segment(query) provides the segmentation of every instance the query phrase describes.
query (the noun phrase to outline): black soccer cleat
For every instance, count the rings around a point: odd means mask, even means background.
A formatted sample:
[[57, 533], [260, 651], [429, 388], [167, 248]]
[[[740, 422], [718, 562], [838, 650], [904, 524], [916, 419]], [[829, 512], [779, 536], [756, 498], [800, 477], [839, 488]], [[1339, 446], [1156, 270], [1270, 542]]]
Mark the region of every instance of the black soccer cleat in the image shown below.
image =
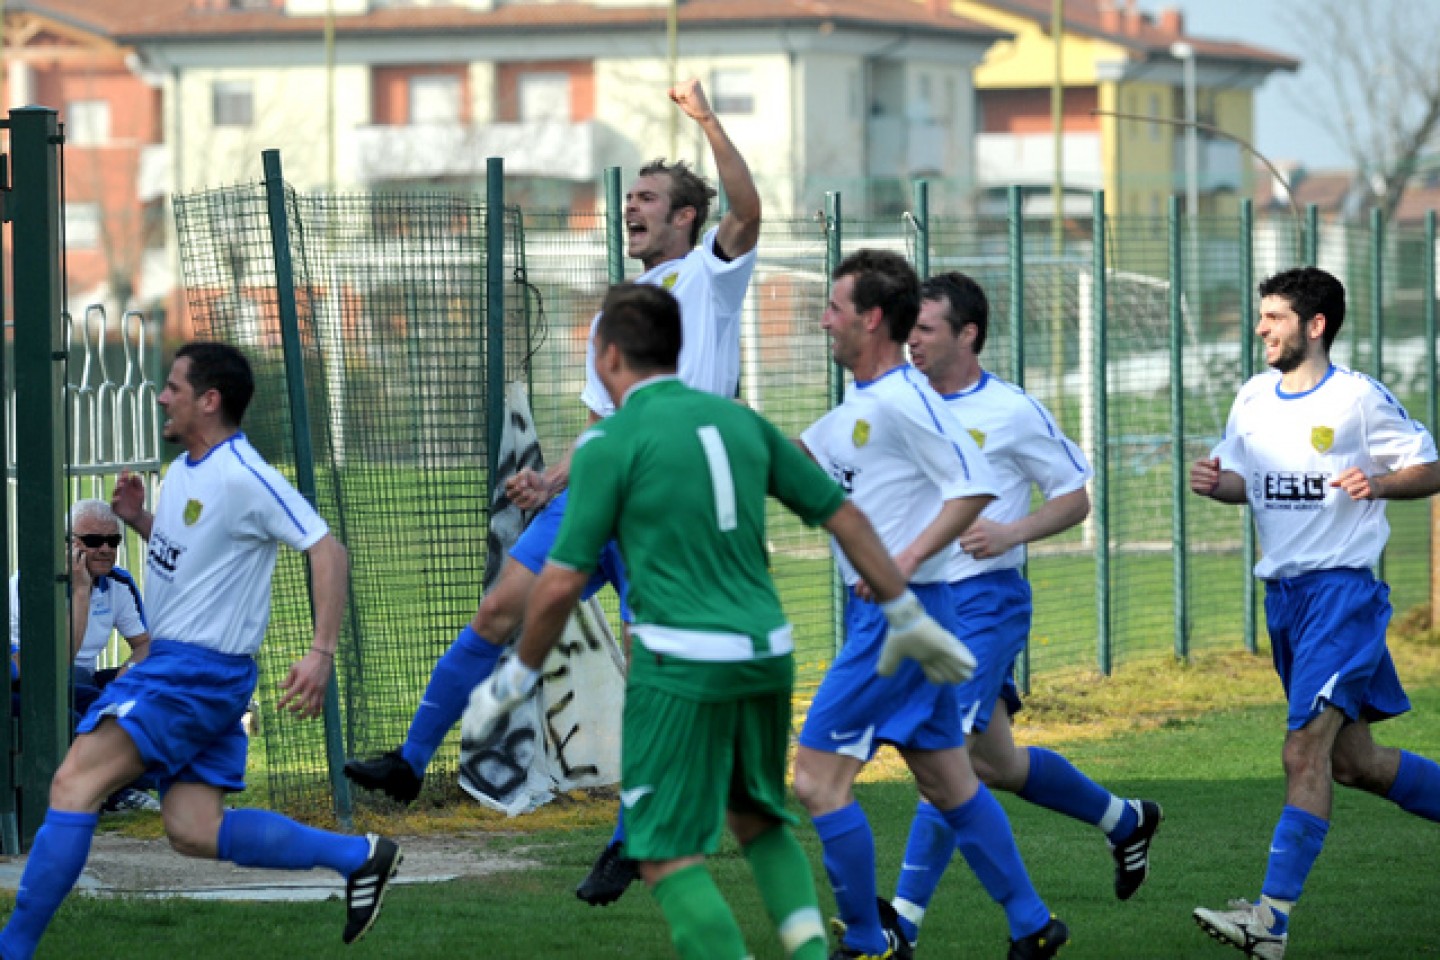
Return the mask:
[[348, 878], [346, 887], [347, 919], [342, 938], [345, 944], [354, 943], [368, 932], [378, 917], [387, 886], [403, 859], [400, 847], [395, 841], [373, 834], [368, 834], [369, 855], [364, 863]]
[[905, 935], [901, 926], [899, 916], [892, 902], [882, 897], [877, 897], [877, 908], [882, 928], [893, 940], [895, 944], [894, 956], [896, 960], [912, 960], [914, 953], [914, 947]]
[[1024, 938], [1010, 941], [1008, 960], [1047, 960], [1054, 957], [1068, 941], [1069, 937], [1068, 929], [1062, 921], [1052, 915], [1047, 924], [1038, 931]]
[[621, 841], [613, 841], [604, 849], [583, 881], [577, 886], [575, 893], [578, 898], [592, 906], [605, 906], [618, 900], [639, 876], [639, 866], [637, 861], [624, 856]]
[[417, 798], [423, 783], [423, 777], [417, 775], [398, 749], [366, 760], [348, 760], [342, 769], [346, 777], [359, 786], [368, 790], [380, 791], [403, 805], [410, 805]]
[[1114, 887], [1117, 898], [1123, 901], [1129, 899], [1147, 879], [1149, 867], [1149, 847], [1163, 819], [1162, 807], [1156, 802], [1131, 800], [1129, 803], [1137, 809], [1139, 819], [1135, 830], [1123, 841], [1110, 845], [1116, 865]]

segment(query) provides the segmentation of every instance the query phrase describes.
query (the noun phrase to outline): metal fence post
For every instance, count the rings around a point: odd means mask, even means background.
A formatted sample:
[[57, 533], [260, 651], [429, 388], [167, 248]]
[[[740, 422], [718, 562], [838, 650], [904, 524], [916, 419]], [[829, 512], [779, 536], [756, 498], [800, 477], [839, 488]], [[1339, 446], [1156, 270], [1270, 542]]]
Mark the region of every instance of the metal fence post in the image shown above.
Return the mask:
[[1095, 568], [1097, 623], [1097, 664], [1101, 674], [1108, 675], [1112, 672], [1110, 568], [1108, 480], [1108, 424], [1106, 331], [1108, 318], [1107, 301], [1108, 297], [1106, 243], [1106, 220], [1103, 189], [1093, 192], [1092, 232], [1093, 312], [1095, 319], [1093, 336], [1094, 372], [1091, 386], [1095, 420], [1096, 454], [1094, 467]]
[[912, 216], [915, 224], [916, 238], [915, 269], [921, 281], [929, 280], [930, 274], [930, 229], [929, 186], [928, 181], [922, 179], [914, 182], [912, 186]]
[[[1437, 372], [1437, 310], [1436, 293], [1437, 219], [1435, 210], [1429, 210], [1425, 217], [1425, 266], [1424, 325], [1425, 329], [1427, 425], [1433, 435], [1440, 428], [1440, 381], [1440, 376]], [[1430, 608], [1432, 628], [1440, 614], [1440, 500], [1432, 498], [1430, 502]]]
[[[825, 295], [828, 299], [831, 278], [842, 257], [842, 206], [841, 195], [838, 191], [825, 193], [825, 269], [824, 282]], [[844, 611], [847, 598], [847, 589], [840, 576], [838, 567], [833, 561], [830, 566], [832, 585], [832, 635], [835, 639], [833, 653], [838, 654], [843, 644]], [[843, 401], [844, 387], [844, 370], [832, 359], [828, 365], [831, 406], [837, 406]]]
[[14, 188], [8, 198], [13, 244], [13, 277], [25, 277], [13, 290], [16, 411], [17, 501], [24, 504], [17, 517], [20, 619], [22, 628], [21, 675], [20, 834], [27, 843], [41, 824], [47, 807], [50, 782], [68, 747], [70, 728], [68, 685], [68, 568], [62, 542], [66, 531], [65, 420], [61, 404], [65, 352], [62, 278], [60, 149], [62, 141], [55, 109], [28, 106], [10, 112]]
[[[0, 781], [0, 851], [12, 856], [20, 853], [16, 783], [17, 734], [12, 697], [4, 696], [0, 698]], [[8, 584], [10, 577], [9, 551], [10, 533], [8, 495], [0, 503], [0, 581]], [[10, 188], [8, 155], [0, 152], [0, 222], [9, 220], [5, 197]], [[7, 253], [4, 242], [4, 230], [0, 227], [0, 300], [5, 289], [6, 263]], [[11, 616], [9, 589], [0, 591], [0, 620], [9, 625]], [[8, 416], [0, 416], [0, 452], [9, 451]], [[0, 336], [0, 371], [6, 366], [6, 338]], [[2, 462], [8, 466], [8, 452]]]
[[500, 457], [505, 421], [505, 225], [503, 158], [491, 157], [487, 159], [486, 196], [486, 264], [485, 268], [486, 312], [487, 450], [488, 476], [492, 485], [500, 473]]
[[[277, 298], [295, 457], [296, 488], [313, 506], [318, 504], [304, 359], [300, 338], [297, 303], [286, 204], [287, 197], [279, 150], [271, 149], [262, 152], [268, 219], [271, 234]], [[323, 711], [327, 762], [336, 819], [347, 830], [352, 828], [352, 806], [348, 783], [342, 773], [345, 757], [335, 665], [332, 659]], [[312, 584], [313, 575], [307, 557], [306, 568], [307, 584]]]
[[621, 283], [625, 278], [625, 271], [623, 241], [623, 211], [620, 180], [621, 172], [620, 167], [612, 166], [604, 170], [604, 189], [606, 198], [605, 217], [605, 227], [608, 282], [612, 284]]
[[1318, 206], [1314, 203], [1307, 205], [1306, 211], [1303, 244], [1303, 256], [1305, 265], [1314, 266], [1318, 265], [1319, 241], [1319, 215]]
[[[1371, 327], [1370, 334], [1371, 366], [1375, 380], [1383, 383], [1384, 283], [1383, 271], [1385, 239], [1385, 225], [1381, 210], [1377, 208], [1371, 210], [1370, 222], [1371, 232], [1370, 310]], [[1376, 573], [1381, 580], [1385, 580], [1386, 551], [1382, 551]]]
[[[1011, 185], [1007, 194], [1008, 222], [1008, 250], [1010, 293], [1009, 302], [1009, 341], [1011, 357], [1011, 380], [1023, 389], [1025, 381], [1024, 324], [1025, 295], [1023, 197], [1020, 187]], [[1028, 642], [1021, 650], [1017, 681], [1022, 693], [1029, 695], [1031, 687], [1030, 648]], [[1028, 582], [1028, 552], [1027, 561], [1022, 567], [1022, 575]]]
[[[1188, 464], [1185, 454], [1184, 383], [1184, 251], [1179, 197], [1173, 196], [1169, 199], [1168, 236], [1170, 271], [1169, 299], [1170, 342], [1170, 382], [1172, 455], [1172, 550], [1174, 623], [1174, 652], [1177, 659], [1187, 660], [1189, 635], [1186, 506]], [[1188, 214], [1193, 221], [1195, 213]]]
[[[1254, 374], [1254, 360], [1253, 319], [1255, 312], [1253, 202], [1247, 198], [1241, 201], [1240, 268], [1240, 327], [1239, 331], [1241, 370], [1241, 382], [1247, 382]], [[1252, 572], [1256, 561], [1256, 545], [1251, 506], [1247, 502], [1242, 511], [1243, 604], [1243, 632], [1245, 649], [1252, 654], [1257, 652], [1256, 582]]]

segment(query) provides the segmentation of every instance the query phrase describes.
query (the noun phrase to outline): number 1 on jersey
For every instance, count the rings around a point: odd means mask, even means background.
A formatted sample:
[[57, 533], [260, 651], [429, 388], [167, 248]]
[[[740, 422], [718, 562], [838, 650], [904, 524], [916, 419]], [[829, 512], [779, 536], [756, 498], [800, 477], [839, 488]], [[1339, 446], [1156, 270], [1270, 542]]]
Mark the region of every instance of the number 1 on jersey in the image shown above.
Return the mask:
[[697, 427], [697, 433], [705, 452], [712, 484], [718, 528], [723, 532], [736, 529], [738, 522], [733, 479], [728, 456], [722, 437], [714, 424]]

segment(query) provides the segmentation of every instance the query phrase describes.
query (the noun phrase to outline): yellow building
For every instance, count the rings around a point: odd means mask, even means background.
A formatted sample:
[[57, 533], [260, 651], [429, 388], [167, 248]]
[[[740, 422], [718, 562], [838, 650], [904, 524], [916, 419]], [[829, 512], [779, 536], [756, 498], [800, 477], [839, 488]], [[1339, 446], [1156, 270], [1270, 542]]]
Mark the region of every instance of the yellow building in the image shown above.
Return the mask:
[[[1104, 188], [1108, 214], [1137, 216], [1164, 215], [1169, 195], [1195, 199], [1201, 215], [1233, 215], [1241, 198], [1253, 194], [1253, 163], [1246, 149], [1207, 127], [1254, 142], [1254, 91], [1273, 71], [1297, 69], [1296, 59], [1252, 45], [1187, 36], [1181, 11], [1167, 8], [1154, 17], [1138, 9], [1132, 0], [1065, 0], [1061, 67], [1064, 89], [1062, 169], [1066, 212], [1088, 215], [1092, 190]], [[992, 46], [974, 78], [979, 107], [976, 170], [982, 209], [994, 209], [1011, 183], [1026, 189], [1026, 212], [1044, 217], [1053, 210], [1051, 190], [1056, 167], [1050, 92], [1055, 74], [1055, 47], [1051, 38], [1053, 0], [948, 0], [952, 13], [1015, 35]], [[1143, 119], [1185, 121], [1192, 113], [1199, 126], [1191, 147], [1185, 125]], [[1193, 181], [1189, 175], [1191, 148], [1195, 151]], [[947, 0], [925, 0], [934, 7]]]

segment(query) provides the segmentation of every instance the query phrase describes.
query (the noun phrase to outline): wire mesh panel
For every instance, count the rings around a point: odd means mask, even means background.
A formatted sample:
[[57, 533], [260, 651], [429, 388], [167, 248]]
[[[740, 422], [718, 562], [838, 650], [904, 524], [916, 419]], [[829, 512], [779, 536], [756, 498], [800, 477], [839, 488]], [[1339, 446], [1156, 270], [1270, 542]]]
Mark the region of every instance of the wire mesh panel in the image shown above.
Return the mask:
[[[439, 195], [300, 196], [289, 193], [286, 204], [316, 464], [318, 507], [350, 551], [352, 592], [338, 666], [347, 753], [389, 748], [401, 740], [434, 663], [475, 610], [483, 581], [488, 508], [486, 355], [485, 208], [480, 200]], [[294, 466], [270, 234], [263, 185], [250, 185], [177, 198], [176, 216], [191, 310], [199, 333], [245, 347], [256, 369], [258, 393], [245, 425], [254, 444], [285, 473]], [[263, 760], [273, 801], [291, 809], [329, 800], [321, 725], [276, 722], [273, 700], [278, 681], [310, 644], [311, 629], [302, 558], [288, 550], [280, 555], [267, 641], [260, 658]], [[529, 353], [529, 296], [518, 286], [507, 297], [507, 371], [517, 371]], [[519, 270], [518, 223], [511, 217], [507, 277]], [[454, 769], [454, 744], [437, 755], [438, 770]]]

